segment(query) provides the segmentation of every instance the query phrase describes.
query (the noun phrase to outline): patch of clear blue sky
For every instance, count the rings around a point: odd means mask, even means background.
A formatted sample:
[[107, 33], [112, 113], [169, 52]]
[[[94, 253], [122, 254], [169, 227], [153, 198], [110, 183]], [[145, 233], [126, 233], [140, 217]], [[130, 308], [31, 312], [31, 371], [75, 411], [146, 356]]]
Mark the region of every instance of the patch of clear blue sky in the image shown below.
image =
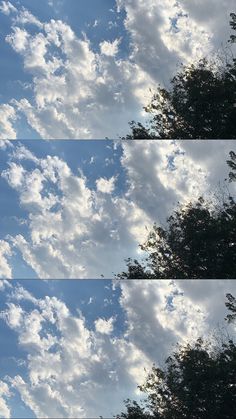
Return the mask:
[[[10, 281], [13, 286], [13, 290], [19, 286], [23, 287], [37, 298], [42, 298], [55, 296], [65, 303], [73, 316], [78, 316], [78, 308], [85, 318], [86, 327], [91, 330], [94, 330], [94, 321], [100, 317], [106, 319], [114, 316], [115, 318], [113, 335], [118, 337], [123, 336], [125, 329], [125, 322], [126, 318], [119, 301], [121, 291], [119, 286], [115, 287], [112, 286], [112, 281], [108, 280], [52, 280], [48, 281], [38, 280], [29, 280], [15, 281]], [[0, 379], [4, 379], [6, 375], [13, 377], [18, 374], [21, 375], [24, 380], [28, 381], [26, 365], [23, 363], [27, 361], [27, 352], [19, 346], [16, 333], [10, 329], [2, 319], [0, 319], [0, 334], [1, 338], [0, 353]], [[25, 418], [36, 417], [24, 404], [21, 400], [17, 392], [13, 392], [13, 396], [9, 404], [11, 408], [13, 418]], [[1, 310], [7, 308], [6, 304], [12, 291], [8, 287], [5, 291], [0, 293], [0, 302]], [[34, 309], [32, 303], [22, 300], [20, 304], [23, 309]], [[58, 334], [55, 328], [51, 327], [51, 331]]]
[[[124, 10], [117, 14], [116, 1], [114, 0], [89, 0], [83, 0], [79, 1], [75, 0], [69, 0], [57, 1], [54, 2], [55, 6], [54, 12], [58, 19], [63, 16], [63, 21], [69, 24], [78, 37], [81, 37], [83, 31], [85, 32], [91, 42], [92, 46], [95, 51], [99, 51], [99, 44], [101, 41], [108, 40], [113, 41], [117, 38], [122, 38], [121, 46], [121, 56], [129, 52], [129, 37], [124, 27], [124, 21], [125, 15]], [[98, 25], [93, 26], [96, 20]], [[113, 22], [113, 25], [112, 25], [108, 22]]]
[[[115, 175], [116, 179], [116, 187], [113, 193], [117, 196], [121, 196], [127, 190], [126, 173], [121, 163], [122, 147], [120, 146], [114, 147], [115, 143], [109, 140], [97, 141], [72, 141], [44, 141], [26, 140], [22, 143], [18, 141], [13, 141], [13, 147], [0, 151], [0, 173], [7, 169], [10, 161], [16, 161], [11, 156], [13, 151], [18, 145], [22, 144], [39, 158], [44, 158], [48, 155], [53, 156], [57, 156], [67, 163], [73, 174], [79, 176], [79, 168], [87, 178], [87, 185], [91, 190], [96, 190], [96, 180], [101, 177], [108, 179]], [[1, 197], [0, 214], [0, 239], [5, 239], [8, 235], [15, 236], [21, 233], [27, 240], [28, 234], [28, 212], [24, 207], [20, 205], [18, 192], [9, 186], [6, 180], [0, 175], [0, 193]], [[22, 278], [35, 278], [36, 274], [23, 260], [19, 252], [15, 249], [11, 260], [13, 271], [13, 277]], [[35, 164], [30, 161], [24, 160], [19, 163], [25, 168], [30, 170], [35, 168]], [[60, 197], [60, 192], [56, 188], [56, 192]], [[48, 191], [49, 190], [45, 190], [45, 195]], [[90, 162], [93, 158], [93, 163]]]

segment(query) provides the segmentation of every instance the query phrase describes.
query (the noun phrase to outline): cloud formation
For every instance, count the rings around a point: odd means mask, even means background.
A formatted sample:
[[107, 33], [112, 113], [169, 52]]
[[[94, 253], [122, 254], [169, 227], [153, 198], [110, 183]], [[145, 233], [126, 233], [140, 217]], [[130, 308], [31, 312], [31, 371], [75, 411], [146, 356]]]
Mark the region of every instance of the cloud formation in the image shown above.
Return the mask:
[[1, 122], [0, 131], [0, 140], [5, 140], [8, 138], [13, 139], [11, 140], [16, 139], [16, 131], [14, 127], [14, 122], [16, 119], [16, 111], [13, 106], [12, 106], [8, 104], [1, 104], [0, 107], [0, 118]]
[[[88, 327], [86, 309], [83, 314], [80, 306], [72, 313], [69, 306], [61, 299], [55, 296], [35, 297], [22, 286], [17, 284], [7, 293], [6, 307], [1, 313], [0, 318], [16, 334], [19, 346], [26, 354], [24, 375], [8, 375], [1, 387], [0, 399], [5, 413], [9, 412], [4, 400], [9, 397], [10, 406], [10, 392], [19, 394], [23, 403], [27, 406], [39, 417], [96, 417], [100, 414], [109, 417], [121, 410], [124, 399], [128, 397], [139, 399], [140, 394], [136, 386], [142, 383], [146, 375], [145, 369], [149, 370], [154, 362], [160, 366], [177, 343], [194, 340], [200, 336], [208, 338], [218, 323], [222, 323], [226, 310], [224, 304], [226, 291], [235, 293], [235, 281], [194, 281], [185, 281], [123, 281], [114, 283], [114, 287], [120, 287], [120, 296], [119, 305], [125, 316], [124, 331], [117, 330], [115, 318], [98, 318]], [[235, 338], [235, 330], [232, 326], [228, 332]], [[115, 305], [112, 312], [116, 313], [117, 307]], [[78, 293], [82, 283], [78, 282]]]
[[[123, 142], [119, 145], [121, 152], [118, 173], [123, 173], [122, 189], [118, 174], [114, 174], [108, 167], [109, 175], [100, 176], [98, 171], [92, 183], [89, 175], [85, 176], [82, 166], [72, 170], [66, 160], [54, 154], [40, 158], [28, 148], [19, 144], [6, 150], [9, 154], [7, 167], [1, 172], [1, 177], [12, 190], [17, 192], [19, 207], [25, 211], [24, 220], [25, 230], [3, 236], [1, 244], [2, 277], [12, 277], [11, 252], [17, 251], [29, 267], [41, 278], [98, 278], [102, 275], [109, 278], [125, 269], [125, 258], [130, 257], [139, 258], [143, 256], [138, 245], [144, 242], [154, 222], [164, 224], [168, 216], [179, 202], [183, 204], [195, 200], [201, 195], [210, 200], [218, 187], [219, 182], [223, 183], [228, 174], [227, 160], [229, 151], [233, 148], [233, 141], [188, 142], [160, 141], [141, 141]], [[235, 185], [231, 185], [231, 193], [235, 194]], [[77, 147], [74, 143], [72, 152]]]
[[10, 411], [6, 398], [7, 400], [10, 396], [9, 386], [4, 382], [0, 380], [0, 416], [6, 418], [6, 419], [10, 418]]
[[10, 257], [12, 253], [11, 250], [9, 243], [3, 240], [0, 240], [0, 278], [6, 278], [10, 279], [12, 276], [12, 271], [11, 266], [10, 266], [8, 261], [8, 257]]
[[[15, 139], [18, 135], [15, 121], [16, 115], [22, 122], [26, 136], [29, 128], [41, 138], [69, 139], [74, 138], [82, 139], [89, 138], [115, 138], [127, 134], [129, 121], [136, 119], [142, 121], [144, 117], [142, 107], [149, 102], [151, 96], [150, 89], [154, 90], [158, 83], [167, 84], [181, 62], [188, 63], [219, 50], [229, 37], [229, 15], [234, 9], [234, 1], [212, 3], [178, 1], [170, 0], [116, 0], [115, 23], [124, 15], [120, 29], [122, 36], [111, 39], [107, 31], [107, 39], [99, 39], [99, 30], [96, 35], [99, 48], [95, 48], [87, 33], [76, 34], [69, 22], [63, 21], [64, 17], [42, 21], [29, 10], [19, 5], [16, 9], [10, 2], [2, 1], [0, 11], [8, 17], [11, 26], [5, 40], [18, 55], [22, 58], [24, 69], [29, 79], [29, 92], [22, 91], [21, 97], [11, 99], [9, 103], [1, 104], [1, 113], [4, 121], [1, 137]], [[51, 3], [52, 8], [57, 6]]]

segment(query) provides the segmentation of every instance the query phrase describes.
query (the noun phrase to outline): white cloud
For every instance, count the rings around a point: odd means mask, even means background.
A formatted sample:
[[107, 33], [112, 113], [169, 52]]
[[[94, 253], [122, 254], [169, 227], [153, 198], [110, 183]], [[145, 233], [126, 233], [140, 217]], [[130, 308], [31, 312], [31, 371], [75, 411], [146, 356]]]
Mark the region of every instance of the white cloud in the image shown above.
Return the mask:
[[[157, 82], [168, 83], [171, 76], [176, 69], [176, 64], [181, 61], [188, 62], [209, 53], [210, 46], [208, 39], [212, 35], [208, 31], [195, 23], [191, 16], [187, 16], [181, 2], [176, 2], [173, 0], [165, 0], [164, 2], [159, 0], [149, 0], [144, 2], [141, 0], [116, 0], [119, 8], [123, 8], [126, 12], [125, 26], [131, 37], [133, 47], [132, 58], [139, 66]], [[179, 27], [178, 31], [174, 30], [170, 19], [177, 19], [177, 23]]]
[[[100, 412], [108, 416], [116, 412], [119, 408], [125, 395], [125, 390], [119, 388], [120, 381], [134, 390], [136, 386], [133, 369], [140, 369], [142, 375], [144, 365], [148, 366], [148, 361], [134, 345], [122, 339], [108, 337], [111, 330], [111, 319], [106, 323], [97, 322], [98, 332], [93, 332], [85, 326], [85, 318], [80, 314], [74, 317], [63, 302], [54, 297], [46, 297], [36, 301], [33, 309], [27, 311], [23, 309], [20, 314], [20, 321], [15, 322], [11, 321], [16, 313], [16, 306], [12, 303], [8, 304], [8, 308], [2, 316], [10, 327], [17, 332], [20, 346], [24, 347], [28, 354], [28, 377], [26, 381], [19, 375], [9, 379], [12, 387], [18, 390], [24, 403], [32, 409], [37, 416], [44, 417], [94, 417]], [[111, 404], [104, 403], [108, 396]]]
[[10, 246], [8, 242], [4, 240], [0, 240], [0, 279], [5, 279], [3, 278], [11, 279], [12, 277], [12, 270], [10, 264], [9, 265], [8, 259], [12, 254], [12, 252]]
[[[120, 285], [122, 290], [121, 299], [121, 304], [127, 315], [128, 323], [126, 335], [136, 346], [140, 350], [150, 359], [154, 360], [158, 363], [164, 361], [173, 348], [176, 341], [183, 343], [196, 340], [200, 335], [207, 339], [215, 333], [218, 333], [226, 315], [225, 300], [225, 296], [228, 291], [235, 295], [235, 284], [233, 280], [228, 282], [223, 281], [199, 280], [186, 281], [184, 280], [168, 281], [164, 280], [148, 281], [136, 280], [138, 281], [121, 281]], [[235, 328], [233, 327], [229, 332], [231, 336], [235, 336]]]
[[107, 320], [100, 318], [95, 321], [95, 327], [96, 331], [102, 334], [106, 334], [109, 335], [112, 333], [113, 329], [114, 318], [111, 318]]
[[[12, 157], [17, 160], [31, 160], [36, 163], [39, 162], [39, 161], [33, 153], [22, 144], [15, 146], [14, 149], [12, 151]], [[11, 147], [11, 142], [10, 145]]]
[[18, 14], [14, 20], [14, 23], [17, 24], [23, 24], [21, 25], [29, 24], [39, 26], [37, 27], [42, 28], [43, 26], [41, 22], [30, 12], [27, 9], [23, 8], [22, 9], [19, 14]]
[[[93, 191], [87, 187], [87, 179], [82, 175], [73, 175], [67, 164], [56, 156], [38, 160], [24, 149], [18, 147], [12, 157], [17, 158], [17, 163], [11, 161], [7, 170], [3, 171], [2, 175], [8, 182], [10, 186], [18, 191], [21, 205], [25, 207], [29, 214], [30, 241], [20, 234], [11, 238], [12, 245], [19, 249], [24, 259], [37, 273], [40, 278], [63, 277], [98, 277], [102, 274], [110, 276], [112, 268], [117, 270], [120, 262], [117, 258], [117, 251], [123, 261], [127, 254], [127, 248], [134, 248], [134, 239], [138, 234], [146, 215], [137, 208], [135, 204], [125, 199], [109, 195], [113, 188], [114, 179], [97, 184], [104, 193]], [[28, 157], [35, 162], [36, 167], [29, 171], [25, 169], [19, 162], [23, 161]], [[104, 253], [110, 260], [109, 266], [104, 259]], [[121, 247], [121, 242], [126, 243], [125, 248]], [[129, 222], [130, 233], [126, 226]]]
[[13, 6], [11, 2], [6, 1], [2, 1], [0, 6], [0, 10], [3, 14], [8, 15], [9, 15], [13, 12], [17, 12], [17, 9]]
[[192, 18], [197, 24], [199, 24], [210, 32], [212, 33], [212, 42], [214, 46], [215, 50], [221, 49], [222, 45], [226, 44], [232, 31], [229, 24], [230, 18], [230, 13], [235, 10], [235, 4], [233, 0], [228, 0], [223, 2], [219, 1], [210, 0], [206, 2], [202, 0], [195, 0], [190, 2], [186, 0], [181, 0], [181, 3], [186, 11]]
[[14, 146], [12, 145], [11, 141], [7, 140], [0, 139], [0, 150], [3, 150], [4, 151], [11, 148], [12, 147]]
[[1, 279], [0, 284], [0, 291], [3, 291], [7, 289], [5, 288], [11, 288], [11, 284], [10, 284], [9, 280], [5, 280]]
[[118, 53], [119, 49], [120, 39], [117, 39], [112, 42], [106, 41], [101, 42], [100, 45], [101, 53], [108, 56], [114, 57]]
[[6, 177], [7, 180], [11, 187], [15, 188], [21, 185], [23, 181], [25, 172], [22, 166], [17, 165], [17, 164], [13, 162], [11, 163], [10, 164], [10, 171], [7, 172], [3, 171], [2, 173], [2, 177]]
[[18, 329], [21, 326], [22, 322], [22, 318], [23, 312], [22, 308], [18, 305], [16, 305], [13, 303], [8, 303], [8, 308], [9, 308], [7, 312], [0, 312], [1, 318], [5, 319], [6, 322], [10, 328], [14, 328]]
[[12, 34], [7, 36], [6, 39], [7, 42], [13, 47], [16, 52], [21, 53], [27, 50], [28, 42], [29, 35], [26, 30], [22, 29], [18, 27], [14, 27], [13, 29], [13, 33]]
[[1, 122], [0, 131], [0, 140], [16, 139], [16, 131], [14, 127], [14, 123], [16, 120], [16, 112], [13, 106], [6, 104], [1, 104], [0, 107], [0, 118]]
[[114, 191], [115, 187], [115, 182], [116, 178], [114, 176], [109, 179], [101, 178], [100, 178], [96, 180], [97, 190], [103, 193], [107, 193], [110, 194]]
[[208, 170], [206, 165], [194, 161], [194, 157], [188, 153], [184, 154], [184, 150], [179, 142], [171, 141], [128, 141], [123, 144], [124, 152], [121, 160], [128, 176], [129, 188], [127, 195], [132, 201], [136, 202], [140, 209], [144, 210], [147, 215], [153, 220], [163, 223], [172, 208], [176, 205], [177, 201], [184, 202], [193, 201], [202, 194], [204, 195], [209, 189], [208, 180]]
[[9, 408], [5, 399], [10, 397], [11, 394], [10, 393], [9, 386], [4, 382], [0, 380], [0, 416], [7, 419], [11, 417], [11, 415], [10, 408]]

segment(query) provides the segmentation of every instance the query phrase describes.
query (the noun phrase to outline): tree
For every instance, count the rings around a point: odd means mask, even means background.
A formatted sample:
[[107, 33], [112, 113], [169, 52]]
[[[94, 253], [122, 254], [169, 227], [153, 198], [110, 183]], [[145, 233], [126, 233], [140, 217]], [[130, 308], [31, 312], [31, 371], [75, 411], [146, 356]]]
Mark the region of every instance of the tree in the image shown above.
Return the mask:
[[204, 202], [203, 198], [199, 198], [198, 202], [194, 204], [190, 203], [185, 207], [179, 207], [167, 220], [167, 224], [165, 228], [159, 226], [155, 224], [146, 241], [143, 245], [140, 245], [141, 249], [147, 253], [145, 260], [141, 263], [136, 260], [127, 259], [127, 271], [117, 275], [117, 278], [124, 279], [166, 279], [170, 278], [175, 279], [199, 279], [203, 278], [208, 279], [236, 278], [236, 204], [233, 198], [230, 197], [219, 207], [212, 208]]
[[234, 322], [236, 319], [236, 298], [229, 293], [226, 296], [228, 301], [225, 304], [228, 309], [231, 313], [226, 316], [226, 320], [230, 323]]
[[126, 413], [121, 413], [120, 415], [116, 416], [116, 419], [151, 419], [154, 417], [149, 413], [148, 413], [146, 409], [140, 406], [136, 401], [132, 401], [129, 399], [128, 398], [125, 402], [126, 407], [127, 411]]
[[[236, 417], [236, 346], [231, 339], [221, 345], [222, 346], [213, 350], [208, 347], [200, 337], [193, 345], [178, 346], [176, 351], [166, 361], [163, 369], [153, 366], [152, 370], [149, 374], [144, 385], [139, 386], [140, 390], [146, 394], [146, 411], [140, 407], [143, 416], [132, 416], [132, 406], [130, 402], [126, 404], [127, 412], [117, 416], [116, 419], [131, 419], [135, 418], [146, 419], [223, 419], [232, 419]], [[138, 405], [136, 401], [133, 407], [138, 410]]]
[[232, 151], [228, 154], [230, 154], [230, 160], [227, 160], [228, 167], [229, 166], [232, 170], [231, 172], [230, 170], [229, 176], [229, 180], [230, 182], [235, 181], [236, 181], [236, 153], [233, 151]]
[[[148, 139], [152, 138], [173, 139], [225, 139], [236, 138], [236, 59], [226, 57], [224, 63], [220, 64], [221, 60], [219, 56], [215, 61], [204, 58], [196, 64], [184, 66], [183, 64], [177, 75], [171, 80], [169, 89], [164, 88], [159, 85], [149, 105], [144, 108], [147, 113], [150, 117], [150, 122], [145, 126], [139, 122], [132, 121], [130, 124], [131, 133], [127, 135], [126, 139]], [[231, 13], [230, 27], [235, 31], [236, 29], [236, 15]], [[236, 42], [236, 37], [233, 33], [230, 38], [230, 43]]]
[[[230, 16], [231, 18], [230, 25], [232, 29], [232, 30], [236, 31], [236, 15], [235, 13], [231, 13]], [[229, 42], [234, 43], [236, 42], [236, 35], [232, 34], [230, 37], [230, 38]]]
[[[142, 402], [146, 405], [141, 408], [137, 402], [126, 401], [126, 412], [116, 416], [116, 419], [187, 419], [234, 419], [236, 416], [236, 346], [232, 339], [225, 340], [220, 345], [216, 340], [212, 340], [207, 343], [200, 337], [194, 344], [178, 345], [173, 354], [166, 359], [164, 368], [157, 368], [154, 364], [151, 371], [148, 375], [144, 384], [137, 387], [146, 395], [146, 399]], [[233, 304], [235, 315], [236, 309], [236, 300], [231, 294], [227, 294], [228, 301]], [[232, 308], [227, 301], [226, 305], [232, 312]], [[132, 416], [133, 412], [137, 412], [140, 416]]]

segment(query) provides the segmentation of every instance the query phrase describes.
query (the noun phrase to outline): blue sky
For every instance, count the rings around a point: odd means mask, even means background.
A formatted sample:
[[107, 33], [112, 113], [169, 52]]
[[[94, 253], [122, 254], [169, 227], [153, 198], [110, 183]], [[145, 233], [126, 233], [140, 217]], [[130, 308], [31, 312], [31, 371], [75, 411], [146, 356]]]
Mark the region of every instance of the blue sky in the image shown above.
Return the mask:
[[[141, 396], [136, 387], [145, 380], [145, 367], [148, 372], [153, 363], [162, 366], [165, 359], [174, 348], [177, 342], [183, 343], [195, 340], [200, 336], [207, 338], [211, 336], [230, 336], [235, 340], [235, 326], [227, 327], [224, 321], [226, 310], [224, 304], [226, 299], [225, 294], [229, 292], [235, 295], [236, 291], [235, 281], [212, 280], [200, 281], [129, 281], [113, 282], [108, 280], [90, 281], [53, 280], [49, 281], [37, 280], [24, 280], [20, 281], [0, 281], [0, 331], [1, 335], [0, 356], [0, 417], [24, 418], [41, 417], [75, 417], [88, 418], [100, 416], [111, 417], [123, 409], [123, 399], [128, 398], [139, 400]], [[171, 307], [167, 301], [172, 301]]]
[[43, 0], [39, 3], [28, 0], [0, 1], [0, 114], [1, 120], [0, 139], [46, 139], [90, 139], [117, 138], [128, 133], [129, 129], [128, 122], [132, 120], [145, 121], [144, 107], [149, 101], [158, 83], [168, 85], [170, 78], [176, 73], [179, 63], [188, 63], [207, 55], [220, 51], [230, 36], [229, 15], [235, 9], [233, 0], [223, 2], [211, 0], [206, 3], [202, 0], [195, 2], [168, 0], [120, 0]]
[[135, 141], [115, 142], [107, 140], [101, 141], [31, 141], [0, 142], [0, 193], [1, 197], [0, 216], [0, 277], [5, 278], [14, 278], [18, 279], [31, 278], [111, 278], [125, 269], [125, 259], [131, 257], [141, 260], [146, 256], [138, 246], [146, 241], [148, 233], [155, 222], [163, 225], [179, 201], [181, 204], [196, 200], [200, 196], [210, 199], [226, 186], [232, 195], [235, 195], [235, 184], [225, 185], [229, 170], [226, 162], [230, 151], [234, 149], [234, 141]]

